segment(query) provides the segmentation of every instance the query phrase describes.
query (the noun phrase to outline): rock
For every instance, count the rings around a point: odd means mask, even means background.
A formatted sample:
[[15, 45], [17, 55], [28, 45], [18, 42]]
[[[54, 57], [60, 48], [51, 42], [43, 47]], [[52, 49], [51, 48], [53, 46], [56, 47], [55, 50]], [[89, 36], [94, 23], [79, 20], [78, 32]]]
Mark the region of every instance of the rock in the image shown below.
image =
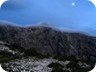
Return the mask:
[[[6, 46], [9, 47], [9, 52], [13, 54], [14, 56], [14, 54], [19, 52], [19, 56], [21, 53], [21, 55], [26, 54], [32, 55], [34, 54], [38, 56], [39, 55], [49, 56], [52, 57], [57, 56], [61, 56], [65, 55], [68, 56], [74, 56], [78, 59], [83, 61], [91, 65], [93, 65], [96, 61], [96, 37], [94, 37], [86, 35], [80, 33], [68, 32], [62, 32], [58, 30], [54, 29], [50, 27], [44, 26], [37, 26], [31, 27], [33, 26], [27, 27], [22, 27], [7, 25], [0, 25], [0, 41], [4, 42], [6, 42], [2, 44], [5, 46], [4, 44], [10, 44]], [[4, 47], [0, 48], [1, 49]], [[11, 52], [10, 50], [11, 48]], [[16, 52], [13, 52], [14, 51]]]

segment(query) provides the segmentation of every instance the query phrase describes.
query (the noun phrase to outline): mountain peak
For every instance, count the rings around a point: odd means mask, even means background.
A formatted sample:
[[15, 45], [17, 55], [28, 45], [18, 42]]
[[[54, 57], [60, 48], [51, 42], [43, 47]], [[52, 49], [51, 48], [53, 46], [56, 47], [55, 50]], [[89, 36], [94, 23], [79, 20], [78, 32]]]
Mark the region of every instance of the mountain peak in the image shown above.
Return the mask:
[[49, 23], [45, 22], [40, 22], [39, 21], [38, 26], [50, 27], [51, 27]]

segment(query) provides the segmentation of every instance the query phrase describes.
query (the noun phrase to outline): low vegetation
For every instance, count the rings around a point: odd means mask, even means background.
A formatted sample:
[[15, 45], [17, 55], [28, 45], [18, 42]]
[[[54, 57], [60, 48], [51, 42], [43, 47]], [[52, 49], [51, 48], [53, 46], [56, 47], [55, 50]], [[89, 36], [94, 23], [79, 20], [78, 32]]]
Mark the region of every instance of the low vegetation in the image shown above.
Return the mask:
[[85, 68], [82, 68], [80, 65], [73, 61], [72, 61], [65, 67], [70, 68], [71, 71], [74, 72], [78, 72], [76, 71], [81, 72], [87, 72], [89, 71]]
[[61, 64], [57, 63], [52, 63], [48, 65], [48, 67], [53, 68], [63, 68], [63, 66]]
[[8, 52], [0, 51], [0, 63], [9, 62], [11, 60], [13, 60], [19, 58], [18, 56], [14, 55], [13, 54]]
[[[59, 60], [60, 61], [66, 61], [66, 60], [71, 62], [66, 66], [68, 68], [73, 72], [78, 72], [76, 71], [81, 72], [86, 72], [89, 70], [85, 68], [83, 68], [79, 65], [77, 63], [81, 60], [76, 59], [76, 57], [72, 55], [72, 56], [63, 55], [61, 56], [56, 56], [52, 58]], [[18, 50], [20, 52], [24, 52], [23, 58], [24, 57], [30, 57], [28, 56], [32, 57], [36, 57], [42, 59], [43, 58], [47, 58], [50, 56], [45, 56], [38, 53], [37, 53], [35, 48], [26, 49], [26, 50], [23, 48], [15, 44], [11, 45], [8, 45], [8, 46], [10, 49], [16, 51], [14, 50]], [[12, 60], [14, 60], [18, 58], [20, 58], [20, 56], [16, 55], [11, 54], [13, 53], [7, 52], [2, 52], [1, 50], [0, 55], [0, 63], [8, 62]], [[65, 67], [60, 64], [58, 63], [52, 63], [47, 66], [51, 68], [52, 68], [52, 72], [69, 72], [69, 71], [62, 69]]]

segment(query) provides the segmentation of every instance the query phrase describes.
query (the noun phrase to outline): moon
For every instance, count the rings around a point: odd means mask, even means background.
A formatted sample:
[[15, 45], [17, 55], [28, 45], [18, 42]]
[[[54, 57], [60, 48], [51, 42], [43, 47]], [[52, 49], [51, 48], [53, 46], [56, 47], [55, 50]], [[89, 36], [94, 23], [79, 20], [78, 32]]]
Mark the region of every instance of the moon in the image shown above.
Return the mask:
[[72, 5], [73, 6], [76, 4], [73, 2]]
[[96, 0], [88, 0], [93, 3], [96, 8]]
[[6, 1], [8, 0], [0, 0], [0, 9], [2, 5], [2, 4]]

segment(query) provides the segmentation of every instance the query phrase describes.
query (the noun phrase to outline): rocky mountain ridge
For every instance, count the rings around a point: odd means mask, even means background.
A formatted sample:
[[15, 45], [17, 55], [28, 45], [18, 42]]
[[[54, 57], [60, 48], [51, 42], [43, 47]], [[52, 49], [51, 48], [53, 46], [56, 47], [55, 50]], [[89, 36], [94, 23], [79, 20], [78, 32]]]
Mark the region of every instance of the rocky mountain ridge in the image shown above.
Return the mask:
[[[28, 54], [29, 52], [29, 55], [32, 55], [33, 54], [32, 51], [36, 52], [37, 54], [41, 54], [41, 55], [54, 57], [57, 56], [75, 56], [78, 60], [82, 60], [82, 61], [86, 62], [92, 66], [94, 66], [94, 65], [96, 61], [96, 37], [94, 37], [86, 35], [80, 33], [62, 32], [58, 30], [54, 29], [50, 27], [38, 26], [30, 27], [32, 26], [28, 27], [23, 27], [7, 25], [0, 25], [0, 41], [10, 44], [9, 46], [8, 47], [14, 49], [22, 53]], [[13, 46], [14, 46], [16, 47], [12, 47]], [[10, 47], [10, 46], [10, 45], [12, 46]], [[27, 52], [28, 50], [28, 53]]]

